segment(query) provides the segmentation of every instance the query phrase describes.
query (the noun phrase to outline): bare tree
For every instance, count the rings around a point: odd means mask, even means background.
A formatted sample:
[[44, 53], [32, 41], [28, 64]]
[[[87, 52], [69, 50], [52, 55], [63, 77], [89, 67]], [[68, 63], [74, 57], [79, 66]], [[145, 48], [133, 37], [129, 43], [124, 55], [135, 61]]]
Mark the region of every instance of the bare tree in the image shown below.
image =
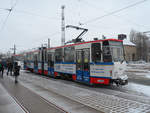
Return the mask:
[[135, 41], [136, 39], [136, 34], [137, 32], [136, 31], [132, 29], [130, 32], [130, 36], [129, 34], [130, 40], [131, 42], [136, 43]]
[[137, 56], [138, 60], [142, 60], [147, 61], [148, 57], [148, 47], [149, 49], [148, 45], [149, 45], [148, 41], [149, 43], [148, 38], [144, 33], [135, 31], [136, 30], [131, 30], [130, 35], [130, 41], [134, 43], [135, 45], [136, 43], [137, 52]]

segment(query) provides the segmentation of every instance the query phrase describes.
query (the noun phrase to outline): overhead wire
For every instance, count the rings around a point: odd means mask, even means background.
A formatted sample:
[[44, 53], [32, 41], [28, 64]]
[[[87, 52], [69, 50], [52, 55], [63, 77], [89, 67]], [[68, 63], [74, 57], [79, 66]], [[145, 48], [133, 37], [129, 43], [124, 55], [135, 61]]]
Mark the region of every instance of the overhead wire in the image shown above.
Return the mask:
[[79, 9], [78, 15], [79, 19], [78, 22], [79, 20], [78, 24], [80, 25], [81, 21], [80, 23], [81, 17], [80, 10], [81, 12], [80, 5], [80, 1], [82, 0], [78, 0], [78, 11]]
[[10, 0], [10, 6], [13, 6], [13, 1], [15, 0]]
[[[10, 15], [12, 11], [16, 5], [18, 1], [19, 0], [15, 0], [17, 1], [13, 4], [13, 0], [11, 2], [12, 7], [10, 9], [6, 8], [0, 8], [1, 10], [5, 10], [9, 11], [9, 12], [4, 21], [3, 22], [2, 26], [0, 30], [0, 32], [3, 30]], [[31, 15], [40, 17], [50, 19], [58, 20], [58, 19], [54, 17], [50, 17], [41, 15], [34, 13], [26, 11], [15, 9], [15, 12], [19, 12]], [[53, 33], [49, 35], [46, 36], [48, 37], [52, 37], [59, 34], [61, 32], [57, 32]]]
[[0, 8], [0, 9], [4, 10], [8, 8]]
[[0, 30], [0, 33], [4, 28], [5, 26], [9, 16], [10, 16], [10, 12], [9, 12], [2, 24], [2, 26]]
[[44, 15], [40, 15], [32, 12], [21, 10], [16, 9], [18, 10], [16, 10], [15, 8], [15, 12], [18, 12], [30, 15], [35, 16], [42, 17], [40, 18], [45, 18], [49, 19], [58, 20], [58, 18], [45, 16]]
[[[4, 28], [10, 15], [12, 11], [15, 7], [17, 4], [18, 0], [16, 0], [16, 1], [13, 5], [13, 2], [11, 2], [12, 7], [10, 9], [8, 8], [0, 8], [0, 10], [4, 10], [9, 11], [9, 12], [6, 17], [2, 24], [2, 26], [0, 30], [0, 33]], [[24, 13], [36, 16], [43, 17], [45, 18], [58, 20], [58, 19], [53, 17], [49, 17], [37, 14], [34, 13], [21, 10], [16, 10], [15, 8], [15, 12], [18, 11], [18, 12], [21, 11], [19, 12]], [[52, 37], [59, 34], [61, 32], [57, 32], [53, 33], [49, 35], [46, 36], [51, 37]], [[14, 0], [12, 0], [12, 1], [13, 1]]]
[[[142, 25], [135, 22], [129, 19], [122, 17], [121, 17], [117, 15], [111, 15], [117, 18], [118, 20], [118, 18], [124, 21], [129, 22], [132, 24], [133, 24], [140, 27], [150, 27], [148, 26]], [[94, 6], [86, 1], [84, 0], [83, 0], [84, 2], [85, 3], [89, 6], [94, 7], [92, 8], [99, 9], [95, 6]], [[106, 13], [108, 13], [108, 12], [102, 9], [100, 10], [102, 10]], [[81, 25], [82, 25], [82, 24], [81, 23]]]
[[18, 1], [19, 0], [16, 0], [15, 4], [13, 5], [12, 6], [9, 10], [9, 8], [7, 9], [3, 9], [8, 11], [9, 11], [9, 12], [2, 24], [2, 26], [0, 30], [0, 33], [4, 28], [10, 15], [13, 9], [16, 5]]
[[[17, 1], [13, 4], [12, 5], [11, 9], [14, 9], [12, 8], [16, 7], [18, 0], [15, 0]], [[12, 1], [13, 1], [14, 0], [12, 0]]]
[[[40, 42], [40, 40], [42, 41], [48, 39], [49, 37], [51, 41], [53, 39], [51, 38], [57, 35], [60, 35], [60, 31], [57, 31], [51, 34], [47, 35], [46, 35], [36, 39], [32, 39], [34, 40], [30, 41], [35, 43], [36, 42]], [[43, 40], [41, 40], [41, 39], [42, 39]]]
[[112, 15], [116, 13], [118, 13], [122, 11], [135, 6], [145, 2], [149, 0], [141, 0], [143, 1], [139, 1], [135, 3], [122, 8], [116, 10], [106, 14], [102, 16], [97, 17], [93, 19], [91, 19], [87, 21], [82, 24], [83, 25], [94, 22], [108, 16]]
[[[50, 19], [58, 20], [58, 18], [45, 16], [44, 15], [40, 15], [32, 12], [21, 10], [15, 9], [15, 12], [21, 12], [22, 13], [31, 15], [40, 17]], [[16, 0], [16, 1], [12, 8], [16, 6], [18, 0]], [[12, 0], [12, 1], [13, 1], [14, 0]]]
[[8, 11], [8, 8], [0, 8], [0, 11]]
[[57, 31], [53, 33], [42, 37], [35, 40], [43, 39], [41, 38], [45, 37], [52, 37], [57, 35], [61, 32], [59, 31]]

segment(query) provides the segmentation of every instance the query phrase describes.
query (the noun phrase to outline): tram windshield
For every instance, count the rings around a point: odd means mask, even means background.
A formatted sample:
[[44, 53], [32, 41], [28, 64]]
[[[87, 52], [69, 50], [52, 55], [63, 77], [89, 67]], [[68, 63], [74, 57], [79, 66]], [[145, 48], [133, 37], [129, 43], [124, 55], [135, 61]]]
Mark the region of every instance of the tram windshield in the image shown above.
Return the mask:
[[123, 51], [123, 47], [122, 42], [109, 41], [110, 49], [112, 56], [113, 61], [117, 62], [118, 61], [123, 61], [124, 59], [124, 58], [123, 54], [124, 56]]
[[108, 42], [104, 42], [103, 45], [103, 56], [104, 62], [109, 60], [110, 61], [111, 60], [115, 62], [122, 61], [124, 60], [123, 51], [123, 49], [122, 42], [112, 41], [106, 41]]

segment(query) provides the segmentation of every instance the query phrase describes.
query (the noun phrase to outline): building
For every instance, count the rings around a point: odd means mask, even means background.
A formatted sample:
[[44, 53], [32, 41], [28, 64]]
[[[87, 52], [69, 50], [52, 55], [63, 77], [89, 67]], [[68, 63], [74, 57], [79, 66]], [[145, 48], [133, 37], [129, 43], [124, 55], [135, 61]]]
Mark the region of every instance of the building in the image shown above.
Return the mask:
[[123, 43], [124, 48], [125, 56], [126, 61], [136, 61], [137, 59], [136, 51], [137, 51], [136, 49], [136, 45], [129, 41], [130, 40], [125, 39], [124, 38]]

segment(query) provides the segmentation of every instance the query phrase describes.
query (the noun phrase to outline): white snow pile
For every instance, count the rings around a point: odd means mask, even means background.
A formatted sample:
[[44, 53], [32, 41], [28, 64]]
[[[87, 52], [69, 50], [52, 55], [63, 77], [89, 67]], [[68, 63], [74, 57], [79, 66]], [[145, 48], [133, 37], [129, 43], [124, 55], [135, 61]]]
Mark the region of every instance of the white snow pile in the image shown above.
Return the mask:
[[136, 46], [136, 45], [127, 39], [124, 39], [123, 41], [123, 45], [125, 45]]

